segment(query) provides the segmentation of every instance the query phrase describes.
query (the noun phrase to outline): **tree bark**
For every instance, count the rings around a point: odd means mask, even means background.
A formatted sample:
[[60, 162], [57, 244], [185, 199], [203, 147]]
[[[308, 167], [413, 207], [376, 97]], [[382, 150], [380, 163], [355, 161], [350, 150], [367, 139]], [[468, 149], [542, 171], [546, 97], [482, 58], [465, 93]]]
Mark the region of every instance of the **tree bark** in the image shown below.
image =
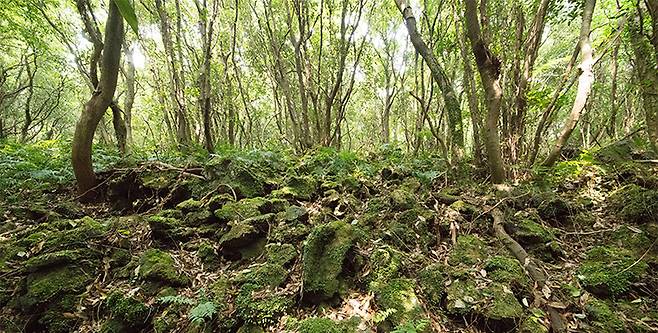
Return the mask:
[[565, 124], [559, 137], [556, 141], [554, 147], [542, 164], [547, 167], [552, 166], [560, 156], [562, 149], [567, 142], [570, 136], [577, 124], [582, 112], [586, 105], [594, 81], [594, 77], [592, 69], [593, 63], [593, 52], [591, 42], [589, 37], [592, 18], [596, 2], [596, 0], [585, 0], [579, 41], [581, 57], [582, 57], [580, 68], [581, 72], [579, 77], [577, 93], [571, 112]]
[[103, 115], [112, 102], [113, 97], [116, 90], [124, 31], [123, 26], [123, 20], [115, 3], [110, 0], [108, 18], [106, 23], [104, 43], [101, 64], [101, 76], [96, 90], [85, 106], [76, 125], [72, 147], [72, 165], [78, 187], [78, 191], [81, 200], [91, 200], [96, 198], [97, 194], [94, 188], [97, 184], [96, 176], [92, 164], [92, 148], [94, 133]]
[[463, 127], [460, 104], [456, 94], [444, 70], [438, 62], [418, 31], [416, 25], [416, 20], [413, 14], [410, 4], [407, 0], [396, 0], [396, 4], [404, 19], [412, 43], [415, 49], [422, 57], [430, 69], [432, 76], [440, 88], [447, 112], [449, 123], [449, 130], [452, 144], [453, 162], [459, 161], [463, 156], [464, 144]]
[[[490, 169], [492, 181], [495, 184], [501, 183], [505, 181], [505, 175], [504, 164], [501, 156], [500, 141], [500, 137], [498, 131], [498, 123], [500, 115], [502, 96], [502, 89], [500, 83], [501, 65], [500, 61], [490, 50], [485, 41], [480, 25], [478, 15], [477, 5], [475, 0], [464, 0], [465, 8], [465, 15], [467, 35], [471, 43], [472, 49], [484, 89], [485, 93], [485, 101], [488, 109], [485, 126], [485, 146], [487, 153], [488, 164]], [[483, 21], [488, 18], [482, 17]]]

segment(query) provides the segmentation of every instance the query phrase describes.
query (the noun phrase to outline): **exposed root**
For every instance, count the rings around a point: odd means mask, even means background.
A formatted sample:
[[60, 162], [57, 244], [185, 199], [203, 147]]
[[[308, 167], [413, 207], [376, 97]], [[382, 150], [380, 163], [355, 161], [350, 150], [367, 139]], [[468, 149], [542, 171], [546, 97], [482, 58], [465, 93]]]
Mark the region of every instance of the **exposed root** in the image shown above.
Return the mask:
[[[496, 207], [489, 209], [494, 221], [493, 226], [496, 237], [500, 240], [522, 265], [528, 274], [536, 283], [540, 290], [545, 287], [547, 278], [543, 271], [527, 253], [523, 247], [510, 236], [505, 230], [503, 224], [504, 217], [502, 212]], [[566, 327], [563, 318], [558, 309], [550, 305], [543, 297], [541, 293], [536, 293], [539, 300], [535, 299], [535, 304], [541, 305], [545, 305], [548, 314], [549, 314], [552, 331], [558, 333], [566, 332]]]

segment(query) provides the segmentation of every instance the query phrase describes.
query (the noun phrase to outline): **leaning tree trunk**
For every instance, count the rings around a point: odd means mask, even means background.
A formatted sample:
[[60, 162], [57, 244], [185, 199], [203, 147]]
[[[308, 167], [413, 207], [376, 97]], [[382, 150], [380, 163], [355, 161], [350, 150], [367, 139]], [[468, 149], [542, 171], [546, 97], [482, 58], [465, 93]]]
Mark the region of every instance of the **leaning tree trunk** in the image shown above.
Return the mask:
[[505, 173], [503, 161], [501, 156], [500, 139], [498, 128], [503, 91], [500, 83], [501, 65], [500, 60], [491, 52], [484, 39], [480, 25], [477, 10], [477, 4], [475, 0], [465, 0], [465, 14], [467, 35], [470, 41], [477, 66], [485, 92], [485, 100], [488, 111], [485, 124], [485, 146], [493, 184], [503, 183], [505, 179]]
[[554, 147], [546, 159], [542, 164], [548, 167], [552, 166], [560, 156], [562, 149], [567, 142], [571, 134], [575, 128], [588, 100], [594, 80], [592, 68], [594, 62], [591, 41], [589, 36], [592, 18], [596, 0], [586, 0], [585, 2], [579, 42], [582, 59], [580, 66], [581, 73], [579, 79], [577, 93], [571, 112], [563, 128], [559, 137], [556, 141]]
[[101, 78], [96, 90], [85, 106], [76, 125], [72, 146], [72, 166], [77, 182], [80, 199], [86, 201], [94, 199], [97, 195], [95, 189], [97, 181], [92, 164], [92, 148], [94, 133], [105, 112], [112, 102], [114, 94], [116, 90], [123, 37], [123, 21], [116, 4], [110, 0], [109, 7], [109, 13], [106, 25], [103, 52], [101, 63]]
[[398, 8], [403, 16], [411, 41], [415, 49], [422, 57], [430, 69], [432, 76], [437, 83], [441, 91], [446, 107], [448, 117], [449, 129], [452, 145], [453, 160], [458, 161], [463, 157], [464, 145], [463, 126], [462, 121], [460, 104], [456, 94], [444, 70], [440, 65], [418, 31], [416, 25], [416, 20], [413, 14], [410, 3], [406, 0], [396, 0], [396, 4]]

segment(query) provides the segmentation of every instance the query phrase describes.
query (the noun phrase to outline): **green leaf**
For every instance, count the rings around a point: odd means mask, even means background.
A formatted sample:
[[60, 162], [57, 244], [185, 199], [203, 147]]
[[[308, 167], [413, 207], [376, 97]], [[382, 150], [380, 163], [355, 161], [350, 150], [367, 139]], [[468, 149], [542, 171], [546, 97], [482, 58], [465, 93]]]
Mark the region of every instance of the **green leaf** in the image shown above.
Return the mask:
[[138, 25], [138, 21], [133, 7], [129, 0], [114, 0], [114, 1], [118, 8], [122, 16], [131, 27], [135, 34], [139, 35], [138, 30], [139, 32]]

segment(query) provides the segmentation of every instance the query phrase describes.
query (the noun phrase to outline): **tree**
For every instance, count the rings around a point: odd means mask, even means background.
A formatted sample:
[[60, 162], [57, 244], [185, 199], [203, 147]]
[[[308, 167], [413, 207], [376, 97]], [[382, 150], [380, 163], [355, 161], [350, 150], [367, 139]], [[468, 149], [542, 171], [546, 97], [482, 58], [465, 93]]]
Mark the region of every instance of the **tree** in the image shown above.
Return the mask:
[[[502, 183], [505, 179], [505, 171], [500, 148], [500, 139], [498, 128], [503, 91], [500, 83], [501, 67], [501, 62], [491, 51], [487, 43], [484, 38], [480, 24], [480, 19], [486, 22], [486, 17], [478, 18], [477, 5], [475, 0], [464, 0], [465, 10], [465, 18], [467, 35], [470, 41], [472, 49], [485, 93], [485, 101], [487, 108], [487, 114], [484, 132], [485, 134], [485, 146], [487, 154], [487, 160], [491, 175], [491, 179], [494, 184]], [[485, 15], [486, 9], [479, 10]]]
[[594, 62], [593, 55], [593, 51], [590, 38], [590, 29], [596, 0], [585, 0], [583, 11], [579, 42], [581, 57], [580, 71], [581, 71], [578, 81], [577, 93], [570, 113], [558, 138], [555, 143], [553, 148], [542, 164], [545, 166], [552, 166], [560, 156], [562, 150], [576, 126], [589, 97], [594, 79], [592, 68]]
[[82, 200], [93, 200], [97, 194], [95, 190], [97, 180], [92, 164], [92, 146], [95, 131], [105, 112], [112, 103], [117, 84], [122, 45], [124, 36], [123, 19], [115, 2], [110, 0], [108, 16], [105, 28], [105, 34], [100, 62], [101, 75], [95, 90], [85, 106], [76, 125], [72, 146], [72, 164], [78, 188], [78, 192]]

